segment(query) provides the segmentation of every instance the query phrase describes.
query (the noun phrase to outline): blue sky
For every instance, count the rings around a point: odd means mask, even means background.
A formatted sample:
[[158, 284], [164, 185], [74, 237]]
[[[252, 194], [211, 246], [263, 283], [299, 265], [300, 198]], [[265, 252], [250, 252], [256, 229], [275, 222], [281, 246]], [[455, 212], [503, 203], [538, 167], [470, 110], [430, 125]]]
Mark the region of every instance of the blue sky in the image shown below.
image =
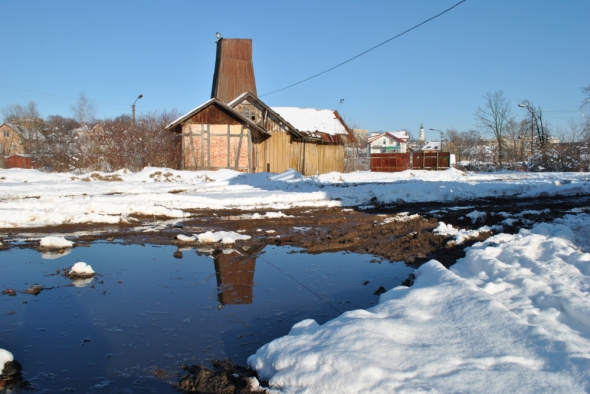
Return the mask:
[[[43, 116], [53, 115], [72, 116], [70, 108], [81, 91], [96, 104], [99, 117], [113, 117], [131, 111], [131, 105], [140, 93], [145, 96], [137, 103], [137, 114], [164, 109], [174, 109], [185, 113], [210, 98], [215, 56], [215, 34], [218, 30], [225, 38], [253, 38], [254, 66], [259, 96], [270, 106], [294, 106], [337, 109], [340, 99], [344, 99], [338, 110], [350, 124], [373, 131], [407, 129], [416, 137], [420, 126], [444, 130], [453, 127], [461, 131], [478, 127], [473, 115], [486, 92], [502, 90], [511, 101], [516, 118], [523, 119], [527, 113], [516, 105], [525, 98], [542, 107], [554, 127], [565, 127], [569, 119], [582, 120], [583, 112], [577, 111], [582, 100], [581, 88], [590, 85], [590, 22], [590, 0], [468, 0], [451, 11], [413, 31], [331, 72], [287, 90], [267, 96], [263, 95], [309, 77], [356, 55], [449, 8], [460, 0], [350, 1], [195, 1], [179, 0], [157, 1], [21, 1], [5, 0], [0, 2], [0, 13], [3, 17], [2, 60], [0, 67], [0, 108], [15, 103], [37, 102]], [[439, 133], [429, 132], [426, 137], [434, 138]]]

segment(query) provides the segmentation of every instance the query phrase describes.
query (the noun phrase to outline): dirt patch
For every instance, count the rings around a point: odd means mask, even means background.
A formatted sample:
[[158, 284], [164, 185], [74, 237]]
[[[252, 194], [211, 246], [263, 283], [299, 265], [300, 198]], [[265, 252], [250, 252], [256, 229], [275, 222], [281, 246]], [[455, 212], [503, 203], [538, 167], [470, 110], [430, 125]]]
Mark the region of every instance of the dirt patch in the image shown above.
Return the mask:
[[258, 382], [255, 378], [255, 374], [251, 369], [243, 367], [229, 360], [220, 360], [212, 362], [213, 368], [208, 368], [202, 365], [184, 365], [180, 367], [188, 373], [181, 378], [177, 386], [178, 390], [186, 392], [237, 394], [264, 393], [266, 390], [259, 388]]

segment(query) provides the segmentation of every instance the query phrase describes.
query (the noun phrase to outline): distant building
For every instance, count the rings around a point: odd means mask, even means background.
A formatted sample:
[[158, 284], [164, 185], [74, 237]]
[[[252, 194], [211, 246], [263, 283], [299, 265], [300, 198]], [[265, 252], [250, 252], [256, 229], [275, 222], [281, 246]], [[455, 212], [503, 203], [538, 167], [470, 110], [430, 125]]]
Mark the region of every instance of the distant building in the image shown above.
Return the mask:
[[421, 151], [426, 152], [437, 151], [441, 151], [441, 141], [428, 141], [421, 149]]
[[419, 135], [419, 139], [418, 139], [419, 141], [424, 142], [425, 140], [425, 133], [424, 131], [423, 124], [421, 124], [420, 129]]
[[398, 131], [396, 132], [386, 132], [373, 135], [368, 139], [368, 145], [371, 153], [406, 153], [409, 136], [406, 131]]

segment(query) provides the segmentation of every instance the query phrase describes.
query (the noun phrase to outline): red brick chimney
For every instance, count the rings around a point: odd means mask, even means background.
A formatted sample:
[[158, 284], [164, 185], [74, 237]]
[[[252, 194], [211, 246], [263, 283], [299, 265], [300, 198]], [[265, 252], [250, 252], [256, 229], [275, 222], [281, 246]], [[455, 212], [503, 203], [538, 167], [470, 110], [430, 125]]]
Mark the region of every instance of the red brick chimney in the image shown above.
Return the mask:
[[255, 79], [252, 58], [252, 39], [228, 39], [220, 38], [217, 43], [217, 54], [212, 89], [211, 98], [216, 98], [222, 102], [229, 103], [243, 93], [248, 92], [257, 95]]

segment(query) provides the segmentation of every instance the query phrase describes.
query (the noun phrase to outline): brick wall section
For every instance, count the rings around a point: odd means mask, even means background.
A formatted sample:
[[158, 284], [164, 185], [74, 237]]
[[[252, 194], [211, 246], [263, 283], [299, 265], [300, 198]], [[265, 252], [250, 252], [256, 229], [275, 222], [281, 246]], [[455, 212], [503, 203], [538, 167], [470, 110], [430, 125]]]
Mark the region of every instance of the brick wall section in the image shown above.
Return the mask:
[[[235, 169], [236, 159], [239, 148], [240, 152], [238, 166], [240, 171], [248, 171], [248, 129], [244, 127], [241, 146], [239, 136], [242, 130], [242, 125], [229, 125], [229, 133], [227, 124], [217, 125], [192, 124], [183, 126], [183, 137], [184, 169], [190, 170], [209, 169], [217, 169], [224, 168]], [[203, 144], [200, 143], [203, 137]]]

